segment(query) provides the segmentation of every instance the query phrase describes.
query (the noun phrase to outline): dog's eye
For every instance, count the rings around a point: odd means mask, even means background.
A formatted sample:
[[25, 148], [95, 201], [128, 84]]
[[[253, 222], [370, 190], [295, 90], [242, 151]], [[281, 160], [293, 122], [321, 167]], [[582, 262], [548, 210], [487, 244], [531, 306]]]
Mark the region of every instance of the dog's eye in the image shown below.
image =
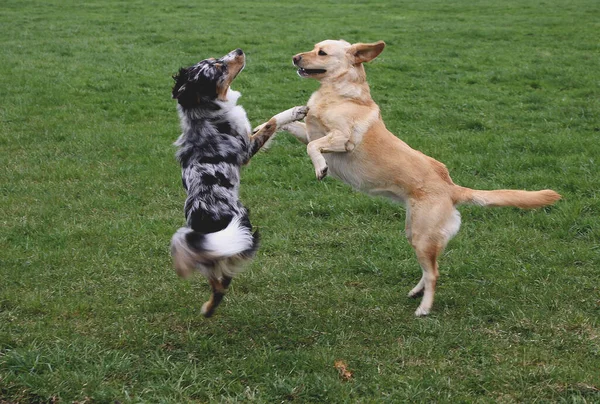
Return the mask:
[[319, 50], [318, 53], [319, 56], [327, 56], [327, 53], [322, 50]]

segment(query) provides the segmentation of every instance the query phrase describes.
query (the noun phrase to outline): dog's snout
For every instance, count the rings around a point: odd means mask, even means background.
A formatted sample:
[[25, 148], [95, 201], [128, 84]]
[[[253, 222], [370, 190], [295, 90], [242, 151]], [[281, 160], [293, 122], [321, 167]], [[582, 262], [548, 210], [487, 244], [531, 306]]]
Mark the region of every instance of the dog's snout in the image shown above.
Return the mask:
[[294, 65], [296, 65], [302, 60], [302, 56], [298, 54], [293, 57], [293, 61]]
[[243, 50], [239, 48], [238, 48], [234, 51], [236, 55], [240, 56], [244, 54]]

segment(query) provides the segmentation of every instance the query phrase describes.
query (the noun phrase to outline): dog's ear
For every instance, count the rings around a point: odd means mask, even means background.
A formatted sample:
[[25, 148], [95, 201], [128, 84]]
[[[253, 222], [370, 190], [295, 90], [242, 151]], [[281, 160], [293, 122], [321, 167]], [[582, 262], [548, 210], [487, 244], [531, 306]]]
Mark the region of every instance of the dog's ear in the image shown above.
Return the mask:
[[175, 82], [175, 84], [172, 90], [172, 98], [177, 99], [185, 92], [186, 88], [186, 84], [188, 80], [188, 70], [185, 68], [180, 68], [178, 73], [172, 77]]
[[367, 62], [372, 60], [378, 56], [383, 50], [385, 46], [385, 42], [379, 41], [375, 43], [357, 43], [352, 45], [349, 51], [354, 59], [354, 63], [357, 64]]
[[172, 98], [177, 99], [179, 104], [184, 107], [190, 107], [198, 103], [198, 95], [197, 95], [193, 85], [189, 83], [188, 78], [188, 69], [182, 67], [177, 74], [172, 78], [175, 80], [175, 84], [172, 90]]

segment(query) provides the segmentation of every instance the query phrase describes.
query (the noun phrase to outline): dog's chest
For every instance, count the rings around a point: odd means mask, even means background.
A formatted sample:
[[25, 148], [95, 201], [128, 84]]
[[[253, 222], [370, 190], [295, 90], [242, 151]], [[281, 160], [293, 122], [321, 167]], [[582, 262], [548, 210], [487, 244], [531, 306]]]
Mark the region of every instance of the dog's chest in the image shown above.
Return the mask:
[[238, 105], [228, 112], [227, 116], [227, 120], [234, 128], [238, 133], [242, 134], [246, 134], [247, 138], [251, 131], [251, 126], [247, 116], [246, 112], [242, 106]]
[[329, 116], [331, 113], [330, 103], [324, 98], [314, 94], [309, 100], [307, 104], [309, 108], [309, 112], [305, 119], [307, 130], [307, 136], [309, 141], [313, 141], [327, 135], [332, 130], [331, 123], [334, 120]]
[[307, 128], [307, 136], [309, 141], [313, 141], [322, 137], [326, 135], [328, 131], [327, 127], [326, 127], [318, 117], [313, 115], [311, 117], [310, 113], [305, 119]]

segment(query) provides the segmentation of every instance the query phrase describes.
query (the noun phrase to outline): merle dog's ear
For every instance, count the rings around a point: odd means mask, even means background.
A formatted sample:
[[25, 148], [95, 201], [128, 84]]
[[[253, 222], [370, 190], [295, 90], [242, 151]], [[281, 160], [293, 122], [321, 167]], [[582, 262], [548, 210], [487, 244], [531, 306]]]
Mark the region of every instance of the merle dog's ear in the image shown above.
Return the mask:
[[172, 78], [175, 80], [175, 84], [172, 90], [172, 98], [177, 99], [179, 104], [183, 107], [192, 107], [198, 104], [198, 95], [194, 84], [189, 82], [188, 78], [188, 69], [182, 67], [177, 74]]
[[188, 78], [188, 70], [185, 68], [180, 68], [179, 72], [175, 75], [171, 77], [175, 80], [175, 84], [172, 90], [172, 98], [177, 99], [184, 93], [186, 89], [186, 85]]

